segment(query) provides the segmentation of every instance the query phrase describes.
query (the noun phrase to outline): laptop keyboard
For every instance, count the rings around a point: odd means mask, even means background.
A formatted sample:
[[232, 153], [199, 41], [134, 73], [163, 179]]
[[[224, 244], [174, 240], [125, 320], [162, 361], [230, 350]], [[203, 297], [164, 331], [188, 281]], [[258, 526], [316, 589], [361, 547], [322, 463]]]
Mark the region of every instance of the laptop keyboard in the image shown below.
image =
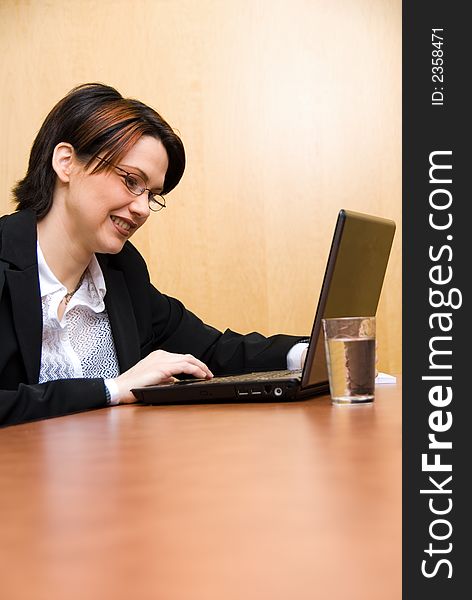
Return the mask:
[[199, 382], [205, 382], [205, 384], [220, 383], [234, 383], [274, 381], [274, 380], [291, 378], [292, 379], [300, 378], [302, 371], [300, 370], [278, 370], [280, 371], [257, 372], [231, 376], [217, 377], [208, 380], [204, 379], [187, 379], [176, 383], [179, 384], [187, 384]]

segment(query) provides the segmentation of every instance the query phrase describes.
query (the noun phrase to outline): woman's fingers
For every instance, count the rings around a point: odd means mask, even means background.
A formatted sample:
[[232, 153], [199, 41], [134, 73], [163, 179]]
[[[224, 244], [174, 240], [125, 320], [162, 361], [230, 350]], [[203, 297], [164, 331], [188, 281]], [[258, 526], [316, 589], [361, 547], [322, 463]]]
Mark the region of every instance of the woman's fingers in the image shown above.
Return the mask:
[[178, 354], [174, 354], [161, 351], [157, 351], [150, 356], [157, 370], [161, 372], [163, 378], [167, 379], [171, 377], [182, 373], [196, 377], [205, 379], [213, 377], [213, 375], [208, 367], [200, 360], [189, 354], [184, 355]]
[[119, 392], [119, 398], [120, 402], [130, 402], [134, 401], [134, 397], [130, 391], [132, 388], [165, 383], [169, 383], [175, 380], [175, 376], [182, 374], [190, 375], [197, 378], [206, 379], [212, 378], [213, 375], [207, 365], [192, 355], [171, 353], [162, 350], [158, 350], [153, 352], [139, 362], [127, 371], [115, 379]]

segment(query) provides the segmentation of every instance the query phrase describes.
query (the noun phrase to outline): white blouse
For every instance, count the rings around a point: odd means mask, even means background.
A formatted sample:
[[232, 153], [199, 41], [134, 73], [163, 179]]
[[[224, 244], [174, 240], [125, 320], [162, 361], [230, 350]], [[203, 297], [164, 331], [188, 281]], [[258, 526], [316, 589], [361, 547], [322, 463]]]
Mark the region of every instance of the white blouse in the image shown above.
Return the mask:
[[113, 378], [120, 374], [115, 346], [107, 313], [104, 302], [106, 287], [101, 269], [95, 256], [92, 258], [80, 287], [72, 297], [65, 310], [62, 319], [58, 321], [58, 308], [67, 290], [51, 271], [45, 260], [38, 242], [37, 247], [38, 265], [43, 317], [42, 351], [39, 383], [52, 380], [70, 378]]

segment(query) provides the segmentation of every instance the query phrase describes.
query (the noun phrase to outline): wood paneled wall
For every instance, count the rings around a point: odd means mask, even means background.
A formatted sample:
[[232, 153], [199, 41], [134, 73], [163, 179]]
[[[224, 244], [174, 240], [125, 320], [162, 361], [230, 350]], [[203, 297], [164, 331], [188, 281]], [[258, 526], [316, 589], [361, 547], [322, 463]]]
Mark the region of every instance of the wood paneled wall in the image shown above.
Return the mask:
[[189, 164], [180, 186], [168, 198], [168, 209], [153, 216], [134, 239], [148, 261], [153, 280], [160, 289], [179, 298], [206, 321], [218, 327], [266, 333], [309, 333], [337, 212], [341, 207], [395, 219], [398, 227], [378, 313], [379, 369], [400, 373], [401, 369], [401, 0], [157, 0], [75, 0], [1, 0], [0, 5], [0, 146], [0, 214], [13, 211], [9, 189], [24, 174], [32, 141], [48, 110], [72, 87], [82, 82], [99, 81], [115, 86], [124, 95], [136, 97], [157, 109], [182, 134]]

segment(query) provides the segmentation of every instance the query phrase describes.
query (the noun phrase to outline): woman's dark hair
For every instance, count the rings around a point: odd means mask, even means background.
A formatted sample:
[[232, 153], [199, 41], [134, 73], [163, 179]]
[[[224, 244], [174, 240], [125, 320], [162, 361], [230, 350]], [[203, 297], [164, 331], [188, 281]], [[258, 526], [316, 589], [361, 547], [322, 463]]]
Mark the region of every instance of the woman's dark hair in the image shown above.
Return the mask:
[[[45, 216], [51, 208], [56, 177], [52, 164], [53, 150], [62, 141], [72, 145], [78, 159], [85, 163], [85, 168], [89, 168], [98, 156], [112, 163], [118, 162], [142, 136], [148, 135], [160, 140], [167, 151], [168, 165], [162, 194], [166, 194], [176, 186], [182, 177], [185, 167], [185, 151], [181, 140], [171, 127], [156, 111], [139, 101], [125, 98], [114, 88], [98, 83], [90, 83], [81, 85], [73, 89], [55, 105], [40, 128], [32, 147], [26, 176], [16, 184], [13, 190], [18, 210], [29, 208], [35, 211], [39, 218]], [[100, 161], [92, 171], [92, 173], [113, 169], [107, 163]]]

